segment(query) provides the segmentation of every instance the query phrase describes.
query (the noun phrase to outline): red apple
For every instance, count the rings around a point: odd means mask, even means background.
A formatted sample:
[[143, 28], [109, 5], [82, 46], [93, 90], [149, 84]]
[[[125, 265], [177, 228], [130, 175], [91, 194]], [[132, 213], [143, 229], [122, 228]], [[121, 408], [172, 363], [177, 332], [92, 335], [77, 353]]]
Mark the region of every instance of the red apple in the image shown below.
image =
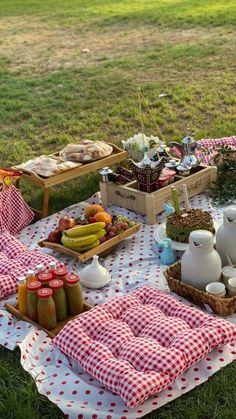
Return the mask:
[[69, 229], [75, 226], [76, 222], [74, 218], [72, 217], [68, 217], [67, 215], [65, 216], [60, 218], [59, 220], [57, 229], [60, 231], [68, 230]]
[[61, 243], [62, 232], [58, 230], [54, 230], [49, 233], [47, 241], [48, 240], [50, 242], [57, 243]]

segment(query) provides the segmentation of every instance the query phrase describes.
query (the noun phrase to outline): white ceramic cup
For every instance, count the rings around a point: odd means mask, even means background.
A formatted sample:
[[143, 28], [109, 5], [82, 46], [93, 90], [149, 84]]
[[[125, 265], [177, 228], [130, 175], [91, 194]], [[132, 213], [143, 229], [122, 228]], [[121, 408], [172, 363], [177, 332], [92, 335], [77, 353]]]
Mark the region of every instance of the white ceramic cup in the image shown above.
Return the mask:
[[236, 296], [236, 277], [231, 277], [228, 281], [228, 292], [230, 297], [235, 296]]
[[236, 267], [229, 266], [225, 266], [222, 270], [222, 275], [224, 284], [225, 284], [227, 288], [228, 286], [228, 282], [230, 278], [235, 277], [236, 277]]
[[224, 297], [226, 293], [226, 289], [224, 284], [220, 282], [211, 282], [213, 283], [209, 283], [206, 287], [206, 292], [214, 296], [219, 297]]

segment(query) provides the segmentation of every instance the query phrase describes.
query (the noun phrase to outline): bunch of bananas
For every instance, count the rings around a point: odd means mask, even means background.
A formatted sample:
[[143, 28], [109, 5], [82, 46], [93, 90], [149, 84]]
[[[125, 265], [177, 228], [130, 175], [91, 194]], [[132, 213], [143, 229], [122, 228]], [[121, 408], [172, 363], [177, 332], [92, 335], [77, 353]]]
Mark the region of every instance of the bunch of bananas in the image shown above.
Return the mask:
[[67, 230], [64, 230], [62, 236], [61, 241], [64, 246], [70, 249], [77, 251], [81, 253], [85, 252], [99, 245], [100, 243], [100, 238], [106, 235], [105, 226], [107, 225], [103, 222], [97, 222], [91, 224], [83, 225], [79, 225]]

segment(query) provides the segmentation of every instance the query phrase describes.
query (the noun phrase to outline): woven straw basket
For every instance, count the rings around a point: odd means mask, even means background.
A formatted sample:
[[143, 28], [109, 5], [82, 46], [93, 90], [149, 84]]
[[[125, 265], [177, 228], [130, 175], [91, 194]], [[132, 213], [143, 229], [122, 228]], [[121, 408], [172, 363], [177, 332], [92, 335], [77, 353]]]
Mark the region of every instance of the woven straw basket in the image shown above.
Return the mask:
[[213, 312], [222, 316], [227, 316], [235, 312], [236, 312], [236, 296], [232, 297], [228, 297], [222, 298], [217, 297], [195, 288], [185, 283], [181, 282], [181, 264], [182, 263], [178, 262], [168, 267], [165, 271], [164, 274], [167, 280], [170, 290], [200, 306], [209, 305]]

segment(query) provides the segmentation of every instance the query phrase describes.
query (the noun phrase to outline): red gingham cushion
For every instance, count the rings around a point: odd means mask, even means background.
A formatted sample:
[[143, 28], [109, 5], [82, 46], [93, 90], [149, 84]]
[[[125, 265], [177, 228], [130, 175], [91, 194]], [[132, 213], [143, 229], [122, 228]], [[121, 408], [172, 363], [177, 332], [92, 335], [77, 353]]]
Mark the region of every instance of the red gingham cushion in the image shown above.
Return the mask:
[[61, 262], [52, 257], [52, 256], [41, 253], [34, 251], [30, 251], [14, 237], [7, 233], [0, 234], [0, 299], [1, 299], [17, 291], [17, 281], [20, 276], [27, 274], [28, 269], [35, 269], [38, 264], [43, 264], [47, 270], [51, 261], [55, 261], [58, 267], [64, 266]]
[[0, 300], [7, 296], [16, 292], [17, 290], [17, 282], [9, 275], [1, 275], [0, 273]]
[[186, 306], [172, 297], [149, 286], [145, 286], [128, 295], [115, 298], [99, 306], [95, 307], [84, 315], [68, 323], [54, 339], [53, 343], [79, 363], [90, 374], [110, 390], [120, 395], [126, 404], [131, 408], [141, 403], [150, 396], [158, 393], [172, 383], [182, 372], [201, 359], [215, 347], [236, 341], [236, 327], [228, 322], [209, 315], [193, 307]]
[[8, 232], [14, 235], [18, 233], [33, 220], [34, 216], [33, 212], [23, 199], [19, 190], [13, 186], [11, 186], [5, 191], [0, 193], [0, 233]]

